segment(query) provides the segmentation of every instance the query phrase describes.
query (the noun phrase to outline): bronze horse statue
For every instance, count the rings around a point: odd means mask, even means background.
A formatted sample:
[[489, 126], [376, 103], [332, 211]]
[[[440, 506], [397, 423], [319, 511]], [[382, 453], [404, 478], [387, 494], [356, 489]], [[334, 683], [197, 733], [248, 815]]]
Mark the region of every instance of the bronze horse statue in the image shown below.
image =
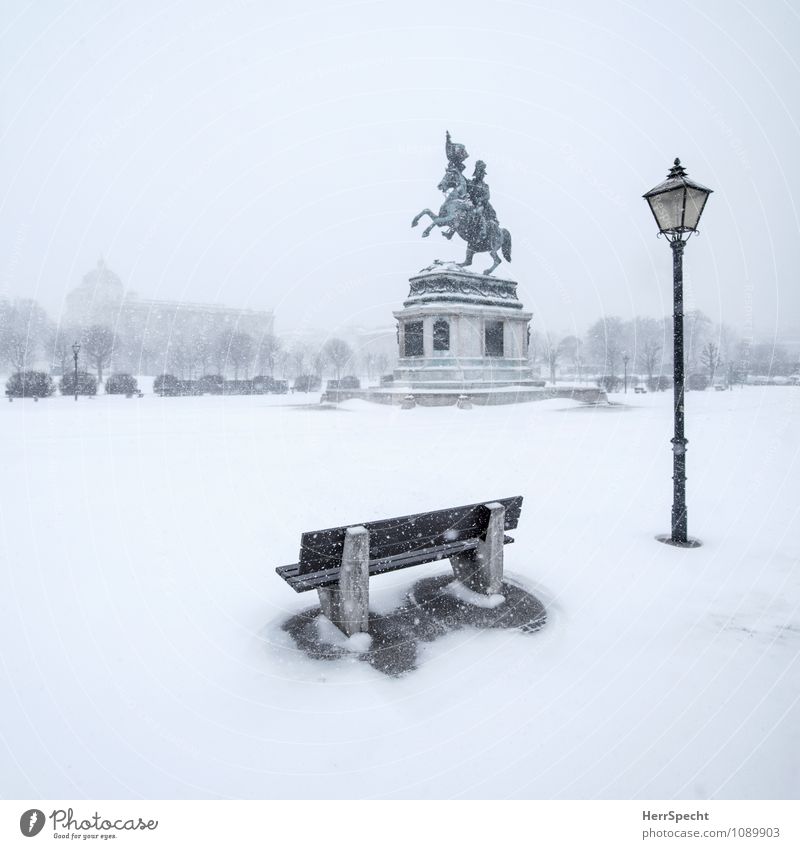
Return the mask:
[[508, 230], [500, 227], [495, 213], [490, 203], [488, 186], [483, 182], [486, 167], [482, 161], [477, 162], [473, 180], [467, 181], [461, 172], [465, 151], [458, 162], [449, 154], [452, 147], [448, 133], [448, 156], [450, 164], [437, 188], [445, 193], [445, 199], [437, 216], [429, 209], [422, 210], [412, 221], [412, 227], [416, 227], [423, 216], [428, 215], [432, 220], [421, 236], [427, 237], [435, 226], [448, 229], [442, 234], [450, 240], [456, 232], [467, 244], [465, 261], [457, 264], [462, 267], [471, 266], [474, 253], [489, 252], [495, 263], [482, 273], [489, 276], [502, 261], [497, 251], [501, 251], [505, 260], [511, 262], [511, 236]]

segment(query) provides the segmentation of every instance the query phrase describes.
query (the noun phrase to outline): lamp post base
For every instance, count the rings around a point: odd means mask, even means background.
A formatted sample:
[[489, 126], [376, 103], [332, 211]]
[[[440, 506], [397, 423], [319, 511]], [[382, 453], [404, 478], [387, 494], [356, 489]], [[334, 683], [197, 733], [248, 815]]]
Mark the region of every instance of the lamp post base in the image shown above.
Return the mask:
[[669, 535], [659, 535], [655, 537], [659, 542], [681, 548], [697, 548], [702, 546], [702, 542], [695, 538], [689, 538], [685, 541], [679, 541], [675, 540]]

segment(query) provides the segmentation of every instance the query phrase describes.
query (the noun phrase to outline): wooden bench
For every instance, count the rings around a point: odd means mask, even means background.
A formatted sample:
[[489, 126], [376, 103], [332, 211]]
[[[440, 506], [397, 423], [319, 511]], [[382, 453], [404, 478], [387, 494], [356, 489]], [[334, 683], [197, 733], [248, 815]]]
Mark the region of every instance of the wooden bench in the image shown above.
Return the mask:
[[347, 635], [368, 631], [369, 577], [426, 563], [449, 559], [456, 578], [472, 591], [488, 595], [499, 592], [503, 578], [503, 546], [514, 541], [504, 533], [517, 527], [522, 505], [522, 495], [511, 498], [372, 522], [302, 533], [299, 563], [276, 568], [277, 573], [297, 592], [318, 590], [322, 612]]

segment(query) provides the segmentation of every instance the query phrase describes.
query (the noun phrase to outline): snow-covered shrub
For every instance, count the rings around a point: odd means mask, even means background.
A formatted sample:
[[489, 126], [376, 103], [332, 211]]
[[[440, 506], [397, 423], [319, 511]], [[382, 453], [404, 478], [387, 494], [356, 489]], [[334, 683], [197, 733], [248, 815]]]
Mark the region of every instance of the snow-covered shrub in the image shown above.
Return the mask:
[[666, 391], [672, 388], [672, 380], [664, 375], [648, 379], [647, 383], [647, 387], [650, 392], [662, 391]]
[[692, 373], [687, 378], [687, 389], [690, 391], [705, 391], [709, 385], [709, 378], [705, 374], [699, 373]]
[[154, 382], [153, 387], [154, 392], [162, 396], [172, 396], [180, 394], [180, 382], [177, 377], [171, 374], [162, 374], [157, 377]]
[[207, 393], [210, 394], [222, 394], [223, 391], [224, 379], [222, 375], [204, 375], [197, 380], [197, 388], [201, 394]]
[[106, 380], [105, 387], [106, 394], [124, 394], [126, 395], [138, 393], [138, 386], [136, 378], [129, 374], [113, 374]]
[[228, 395], [248, 395], [253, 394], [253, 381], [248, 379], [249, 380], [225, 380], [223, 387], [223, 394]]
[[77, 395], [93, 396], [97, 394], [97, 379], [91, 374], [84, 371], [79, 371], [77, 375], [77, 394], [76, 391], [76, 382], [74, 370], [65, 374], [61, 379], [59, 383], [59, 388], [62, 395]]
[[321, 380], [317, 375], [305, 374], [297, 376], [294, 386], [294, 390], [298, 392], [311, 392], [318, 391], [321, 387]]
[[597, 381], [599, 388], [603, 389], [608, 393], [617, 392], [622, 382], [619, 377], [612, 375], [606, 375]]
[[195, 380], [179, 380], [177, 383], [177, 392], [174, 394], [185, 395], [198, 395], [202, 394], [199, 388], [199, 381]]
[[44, 372], [36, 371], [23, 371], [14, 373], [6, 382], [6, 395], [11, 398], [16, 397], [48, 397], [53, 393], [55, 388], [52, 378]]

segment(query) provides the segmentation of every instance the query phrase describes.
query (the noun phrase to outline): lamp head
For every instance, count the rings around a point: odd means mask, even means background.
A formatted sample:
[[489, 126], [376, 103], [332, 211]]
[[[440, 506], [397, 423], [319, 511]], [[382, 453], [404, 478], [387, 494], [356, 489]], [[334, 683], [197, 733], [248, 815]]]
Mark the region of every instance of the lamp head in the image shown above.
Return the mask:
[[690, 234], [696, 231], [707, 200], [712, 190], [688, 178], [687, 173], [677, 157], [665, 180], [643, 195], [649, 205], [658, 226], [659, 232], [679, 238], [684, 234]]

